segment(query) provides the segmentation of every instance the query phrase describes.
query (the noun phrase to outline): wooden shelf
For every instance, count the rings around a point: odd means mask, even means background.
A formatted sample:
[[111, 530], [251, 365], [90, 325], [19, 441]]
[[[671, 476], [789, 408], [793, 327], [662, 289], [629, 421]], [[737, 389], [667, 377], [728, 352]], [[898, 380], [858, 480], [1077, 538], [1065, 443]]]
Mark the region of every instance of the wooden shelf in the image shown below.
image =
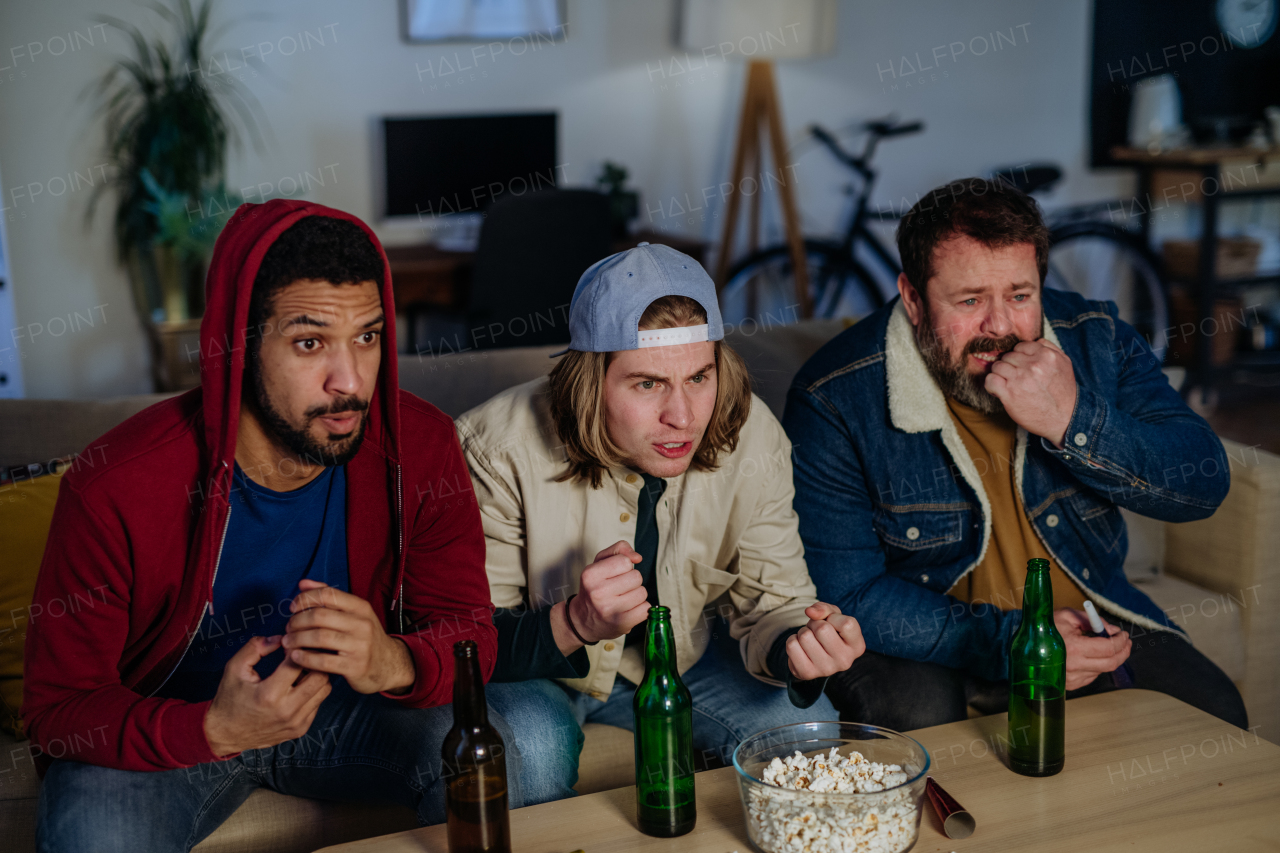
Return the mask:
[[1273, 157], [1280, 158], [1280, 147], [1261, 149], [1249, 147], [1212, 147], [1179, 149], [1159, 152], [1154, 154], [1146, 149], [1123, 146], [1116, 146], [1111, 149], [1111, 154], [1114, 159], [1130, 163], [1137, 163], [1168, 167], [1194, 167], [1220, 163], [1230, 160], [1253, 160], [1263, 162]]

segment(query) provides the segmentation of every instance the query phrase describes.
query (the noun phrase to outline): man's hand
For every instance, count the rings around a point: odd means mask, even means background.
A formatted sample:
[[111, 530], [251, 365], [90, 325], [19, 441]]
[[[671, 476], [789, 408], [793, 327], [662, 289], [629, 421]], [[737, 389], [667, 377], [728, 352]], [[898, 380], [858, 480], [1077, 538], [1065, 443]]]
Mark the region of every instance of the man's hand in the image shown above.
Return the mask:
[[[647, 618], [649, 606], [642, 576], [633, 566], [643, 558], [624, 541], [620, 541], [596, 555], [595, 561], [582, 572], [578, 593], [571, 602], [573, 624], [586, 640], [590, 642], [622, 636]], [[562, 653], [568, 655], [583, 645], [573, 633], [566, 621], [565, 605], [561, 603], [554, 607], [551, 614], [553, 634]]]
[[305, 735], [320, 705], [331, 691], [328, 676], [317, 672], [307, 672], [286, 658], [271, 675], [263, 680], [253, 668], [262, 658], [280, 648], [282, 638], [278, 636], [267, 638], [255, 636], [227, 662], [217, 692], [204, 718], [204, 733], [213, 753], [221, 757], [251, 749], [266, 748]]
[[843, 615], [835, 605], [819, 602], [806, 608], [805, 613], [810, 619], [807, 625], [786, 641], [788, 665], [795, 679], [803, 681], [827, 677], [846, 670], [867, 648], [858, 622], [852, 617]]
[[1021, 342], [995, 362], [985, 380], [984, 387], [1003, 404], [1011, 419], [1030, 433], [1046, 438], [1060, 449], [1076, 405], [1077, 387], [1070, 358], [1060, 349], [1045, 339]]
[[370, 604], [363, 599], [316, 581], [303, 579], [298, 586], [302, 591], [291, 603], [292, 614], [282, 641], [289, 660], [306, 669], [343, 676], [355, 691], [364, 694], [387, 692], [405, 693], [412, 687], [416, 674], [412, 656], [403, 642], [386, 634]]
[[1116, 670], [1129, 657], [1132, 645], [1129, 635], [1110, 623], [1104, 622], [1109, 638], [1093, 637], [1087, 615], [1082, 611], [1066, 608], [1054, 610], [1054, 623], [1065, 642], [1067, 655], [1066, 666], [1066, 690], [1075, 690], [1090, 684], [1098, 675]]

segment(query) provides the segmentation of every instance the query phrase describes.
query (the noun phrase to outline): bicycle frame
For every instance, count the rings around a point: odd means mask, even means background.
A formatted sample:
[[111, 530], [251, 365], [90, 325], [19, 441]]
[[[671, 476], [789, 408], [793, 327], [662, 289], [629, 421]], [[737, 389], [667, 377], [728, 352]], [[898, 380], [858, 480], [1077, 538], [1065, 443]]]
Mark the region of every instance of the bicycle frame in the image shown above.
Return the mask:
[[[854, 283], [872, 311], [880, 307], [896, 292], [896, 280], [902, 271], [893, 251], [868, 226], [869, 220], [878, 217], [867, 210], [878, 173], [869, 164], [879, 141], [884, 138], [918, 132], [924, 126], [919, 122], [896, 126], [891, 119], [867, 123], [861, 128], [869, 134], [860, 156], [846, 152], [829, 132], [815, 125], [809, 131], [841, 163], [859, 176], [862, 185], [854, 200], [852, 212], [839, 238], [823, 239], [805, 238], [804, 243], [806, 256], [818, 265], [811, 266], [810, 281], [815, 309], [826, 306], [819, 314], [830, 317], [840, 304], [850, 282]], [[757, 267], [780, 262], [780, 281], [789, 277], [790, 247], [784, 244], [759, 249], [737, 262], [730, 272], [728, 284], [732, 284], [739, 275], [747, 276], [746, 304], [748, 316], [754, 313], [756, 293], [750, 277], [758, 272]], [[858, 246], [861, 242], [872, 257], [858, 258]], [[892, 280], [882, 288], [883, 272], [891, 274]], [[878, 266], [882, 270], [873, 273], [872, 266]]]
[[[869, 287], [879, 291], [879, 281], [856, 256], [855, 246], [860, 240], [890, 273], [895, 280], [901, 273], [901, 268], [895, 256], [867, 226], [869, 218], [867, 208], [878, 173], [868, 163], [883, 135], [872, 129], [861, 155], [854, 156], [844, 151], [828, 132], [815, 126], [811, 130], [814, 136], [841, 162], [861, 177], [861, 188], [844, 235], [838, 246], [839, 253], [846, 259], [853, 272]], [[841, 294], [837, 293], [834, 298], [838, 300]]]

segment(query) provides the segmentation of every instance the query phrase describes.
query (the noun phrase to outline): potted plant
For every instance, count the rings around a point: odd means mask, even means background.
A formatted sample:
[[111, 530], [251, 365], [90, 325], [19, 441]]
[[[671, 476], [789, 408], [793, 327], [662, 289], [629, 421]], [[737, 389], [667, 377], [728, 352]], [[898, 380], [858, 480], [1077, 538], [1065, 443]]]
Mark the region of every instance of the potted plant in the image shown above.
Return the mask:
[[109, 16], [100, 19], [129, 37], [133, 54], [118, 58], [92, 90], [105, 123], [107, 157], [112, 167], [109, 181], [96, 190], [89, 207], [90, 217], [104, 186], [115, 190], [114, 233], [118, 260], [129, 272], [137, 310], [152, 339], [153, 371], [159, 386], [166, 385], [161, 336], [167, 326], [192, 319], [202, 313], [204, 271], [213, 242], [231, 210], [220, 204], [211, 215], [209, 199], [223, 198], [227, 145], [236, 139], [236, 124], [243, 128], [261, 148], [260, 107], [239, 82], [209, 57], [205, 44], [209, 35], [212, 0], [193, 6], [191, 0], [172, 0], [171, 6], [154, 3], [149, 6], [171, 27], [176, 45], [172, 50], [164, 38], [149, 39], [137, 26]]
[[623, 239], [628, 235], [630, 221], [638, 215], [639, 196], [637, 191], [623, 189], [629, 172], [624, 167], [605, 160], [600, 174], [597, 178], [597, 184], [601, 191], [609, 197], [610, 216], [614, 239]]
[[210, 191], [203, 191], [194, 210], [192, 199], [184, 193], [167, 189], [159, 184], [147, 169], [143, 169], [140, 176], [151, 198], [143, 207], [155, 218], [156, 230], [150, 243], [160, 290], [165, 321], [174, 322], [199, 317], [203, 310], [203, 282], [205, 267], [220, 231], [241, 200], [237, 194], [228, 191], [221, 183]]

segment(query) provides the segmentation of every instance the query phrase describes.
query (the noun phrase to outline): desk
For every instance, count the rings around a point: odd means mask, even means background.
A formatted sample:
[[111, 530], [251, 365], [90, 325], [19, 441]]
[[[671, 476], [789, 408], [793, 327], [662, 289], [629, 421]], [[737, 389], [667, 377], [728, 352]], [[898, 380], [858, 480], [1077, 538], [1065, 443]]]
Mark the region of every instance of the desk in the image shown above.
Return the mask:
[[[393, 293], [398, 313], [407, 315], [409, 330], [408, 338], [400, 343], [404, 352], [416, 351], [415, 331], [416, 319], [420, 314], [432, 311], [461, 313], [467, 309], [475, 252], [444, 251], [431, 244], [386, 247], [386, 252], [391, 269]], [[670, 246], [689, 255], [705, 266], [705, 257], [708, 245], [705, 241], [654, 231], [640, 231], [614, 243], [612, 251], [617, 252], [632, 248], [642, 241]]]
[[[1160, 203], [1156, 177], [1160, 171], [1193, 171], [1199, 185], [1190, 197], [1202, 201], [1203, 212], [1195, 290], [1198, 328], [1217, 328], [1205, 325], [1215, 314], [1215, 305], [1224, 289], [1280, 281], [1280, 274], [1257, 275], [1247, 278], [1220, 279], [1216, 272], [1219, 207], [1223, 202], [1280, 195], [1280, 185], [1263, 185], [1258, 182], [1258, 171], [1252, 171], [1252, 187], [1247, 174], [1232, 169], [1224, 177], [1223, 164], [1247, 162], [1260, 165], [1280, 158], [1280, 148], [1265, 150], [1250, 148], [1210, 148], [1175, 150], [1153, 154], [1144, 149], [1120, 146], [1112, 150], [1113, 158], [1138, 170], [1140, 200], [1146, 200], [1147, 215], [1140, 217], [1144, 241], [1150, 246], [1150, 211]], [[1234, 367], [1269, 371], [1280, 367], [1280, 352], [1236, 353], [1234, 364], [1214, 365], [1212, 355], [1213, 345], [1212, 334], [1201, 333], [1197, 336], [1196, 351], [1188, 387], [1198, 387], [1204, 391], [1221, 381], [1225, 373]]]
[[456, 309], [464, 306], [475, 252], [458, 252], [441, 250], [432, 243], [385, 248], [391, 270], [394, 297], [398, 312], [418, 308]]
[[[943, 837], [935, 813], [926, 804], [915, 851], [1076, 853], [1114, 850], [1180, 853], [1275, 851], [1280, 845], [1280, 747], [1164, 695], [1144, 690], [1124, 690], [1072, 700], [1067, 703], [1066, 768], [1056, 776], [1036, 780], [1011, 773], [989, 747], [997, 735], [1007, 734], [1007, 716], [995, 715], [911, 732], [931, 752], [931, 775], [974, 816], [978, 829], [969, 839], [953, 840]], [[632, 786], [511, 812], [512, 848], [523, 853], [561, 853], [580, 848], [590, 853], [633, 851], [680, 851], [684, 853], [749, 853], [747, 834], [733, 767], [697, 774], [698, 823], [693, 833], [677, 839], [655, 839], [634, 829], [635, 791]], [[326, 853], [446, 853], [446, 827], [436, 826], [325, 848]]]

